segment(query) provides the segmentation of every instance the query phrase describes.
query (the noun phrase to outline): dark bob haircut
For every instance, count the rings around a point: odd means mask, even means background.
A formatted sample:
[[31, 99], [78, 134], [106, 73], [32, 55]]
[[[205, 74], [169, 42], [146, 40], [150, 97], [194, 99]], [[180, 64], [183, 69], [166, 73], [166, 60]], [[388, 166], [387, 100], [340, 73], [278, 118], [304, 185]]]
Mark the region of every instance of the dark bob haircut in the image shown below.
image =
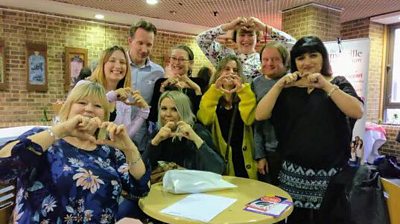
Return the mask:
[[323, 63], [322, 68], [320, 73], [325, 76], [332, 76], [332, 72], [331, 67], [329, 61], [329, 56], [327, 50], [322, 42], [318, 37], [314, 36], [305, 36], [298, 40], [292, 48], [290, 54], [291, 68], [291, 72], [299, 71], [298, 70], [298, 69], [295, 62], [296, 58], [306, 53], [313, 53], [317, 52], [321, 54], [322, 55]]

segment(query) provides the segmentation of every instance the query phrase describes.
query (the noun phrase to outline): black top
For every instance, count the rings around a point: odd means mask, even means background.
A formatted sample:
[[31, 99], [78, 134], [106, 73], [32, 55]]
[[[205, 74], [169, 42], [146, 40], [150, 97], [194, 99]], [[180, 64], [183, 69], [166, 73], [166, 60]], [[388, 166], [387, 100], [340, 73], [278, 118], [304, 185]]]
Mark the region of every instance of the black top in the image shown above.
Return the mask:
[[110, 113], [109, 121], [113, 122], [116, 118], [117, 114], [116, 112], [116, 108], [113, 108], [115, 109], [111, 112]]
[[[350, 155], [350, 144], [352, 137], [352, 131], [356, 120], [348, 118], [327, 95], [322, 89], [315, 89], [308, 95], [307, 88], [291, 87], [283, 89], [278, 98], [272, 113], [272, 122], [276, 130], [277, 136], [279, 142], [278, 149], [282, 154], [284, 159], [298, 164], [304, 167], [318, 169], [328, 169], [334, 167], [340, 167], [346, 163]], [[338, 85], [341, 90], [357, 98], [362, 101], [357, 95], [353, 87], [345, 78], [340, 76], [333, 79], [331, 83]]]
[[[230, 145], [232, 150], [232, 162], [234, 165], [235, 176], [242, 177], [248, 178], [247, 172], [245, 168], [245, 163], [242, 150], [244, 124], [240, 116], [240, 112], [237, 111], [235, 116], [233, 128]], [[238, 110], [238, 106], [239, 102], [235, 103], [235, 107], [231, 108], [232, 109], [227, 109], [222, 105], [220, 100], [220, 102], [218, 105], [216, 113], [217, 113], [218, 120], [223, 138], [224, 138], [225, 142], [228, 142], [229, 129], [230, 127], [233, 115], [234, 109]]]
[[[156, 82], [154, 86], [153, 94], [151, 102], [151, 106], [150, 113], [148, 119], [149, 120], [153, 122], [157, 122], [158, 110], [158, 102], [161, 95], [160, 88], [163, 82], [167, 80], [167, 78], [161, 78], [156, 81]], [[181, 89], [181, 91], [186, 94], [189, 98], [192, 104], [192, 112], [196, 115], [199, 108], [199, 105], [202, 95], [196, 95], [194, 90], [190, 88], [185, 88]], [[198, 85], [199, 85], [203, 94], [206, 91], [207, 85], [203, 79], [195, 77], [190, 77], [190, 79]], [[179, 90], [177, 87], [173, 86], [167, 86], [166, 85], [165, 90]]]
[[[177, 137], [173, 142], [172, 137], [161, 142], [159, 145], [155, 146], [149, 143], [147, 150], [143, 153], [143, 158], [146, 162], [148, 159], [153, 169], [157, 166], [157, 161], [175, 162], [177, 164], [188, 169], [202, 170], [214, 172], [220, 174], [224, 171], [224, 161], [217, 151], [213, 143], [210, 132], [198, 123], [193, 126], [193, 129], [204, 142], [198, 150], [196, 146], [193, 142], [183, 137], [180, 141]], [[157, 134], [158, 130], [152, 135], [152, 139]]]

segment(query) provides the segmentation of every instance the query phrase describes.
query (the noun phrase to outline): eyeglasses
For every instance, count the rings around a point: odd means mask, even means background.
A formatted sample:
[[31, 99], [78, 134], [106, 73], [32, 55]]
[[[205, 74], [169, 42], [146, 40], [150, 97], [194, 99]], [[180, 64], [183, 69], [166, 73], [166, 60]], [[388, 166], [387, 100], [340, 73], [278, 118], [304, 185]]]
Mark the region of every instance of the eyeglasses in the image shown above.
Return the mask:
[[170, 61], [172, 62], [176, 62], [183, 63], [181, 62], [191, 61], [189, 59], [179, 58], [174, 57], [170, 57]]

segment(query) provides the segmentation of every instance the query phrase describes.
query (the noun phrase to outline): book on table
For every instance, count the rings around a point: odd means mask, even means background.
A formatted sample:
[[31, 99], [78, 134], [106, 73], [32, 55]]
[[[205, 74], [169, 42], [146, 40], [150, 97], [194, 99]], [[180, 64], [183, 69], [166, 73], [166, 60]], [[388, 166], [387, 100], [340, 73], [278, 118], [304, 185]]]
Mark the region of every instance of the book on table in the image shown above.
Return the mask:
[[248, 203], [244, 209], [244, 210], [257, 213], [268, 215], [275, 217], [278, 217], [292, 205], [293, 203], [286, 198], [278, 196], [264, 196]]

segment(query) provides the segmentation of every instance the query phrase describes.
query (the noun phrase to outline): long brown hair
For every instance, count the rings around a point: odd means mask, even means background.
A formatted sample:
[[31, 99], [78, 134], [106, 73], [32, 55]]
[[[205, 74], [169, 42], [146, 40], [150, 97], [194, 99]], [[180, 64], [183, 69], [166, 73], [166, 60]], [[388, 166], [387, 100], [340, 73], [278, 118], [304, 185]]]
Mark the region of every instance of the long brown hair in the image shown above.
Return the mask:
[[[124, 55], [126, 63], [128, 63], [128, 59], [126, 54], [124, 48], [119, 46], [113, 46], [104, 50], [99, 60], [99, 62], [96, 68], [91, 75], [89, 79], [90, 80], [102, 84], [104, 88], [105, 87], [107, 86], [107, 82], [105, 76], [104, 69], [104, 65], [115, 51], [121, 51]], [[127, 64], [126, 73], [124, 78], [118, 82], [117, 86], [117, 90], [119, 88], [131, 87], [131, 72], [129, 64]]]

